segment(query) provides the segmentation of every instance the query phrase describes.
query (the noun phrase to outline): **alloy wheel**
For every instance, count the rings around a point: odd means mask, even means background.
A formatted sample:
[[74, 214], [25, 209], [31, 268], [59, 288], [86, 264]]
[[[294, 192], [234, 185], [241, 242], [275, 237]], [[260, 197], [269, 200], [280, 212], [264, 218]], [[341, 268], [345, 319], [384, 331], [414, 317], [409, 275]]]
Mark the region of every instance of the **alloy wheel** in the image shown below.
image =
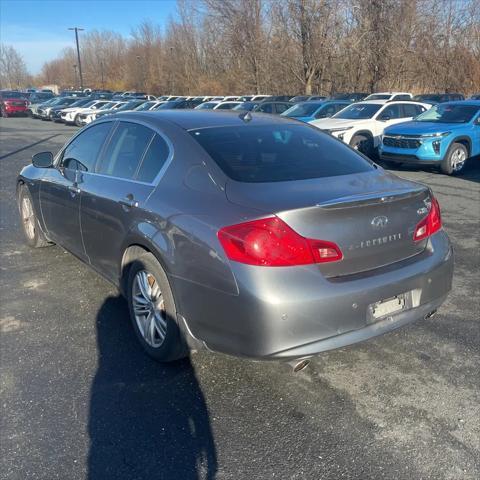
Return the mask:
[[154, 276], [145, 270], [140, 270], [134, 277], [132, 288], [132, 305], [136, 323], [140, 333], [149, 346], [156, 348], [160, 347], [165, 339], [167, 331], [167, 327], [165, 307], [163, 296], [158, 283]]
[[467, 156], [465, 150], [461, 148], [456, 148], [452, 153], [451, 157], [450, 159], [453, 171], [458, 172], [462, 169], [465, 163]]

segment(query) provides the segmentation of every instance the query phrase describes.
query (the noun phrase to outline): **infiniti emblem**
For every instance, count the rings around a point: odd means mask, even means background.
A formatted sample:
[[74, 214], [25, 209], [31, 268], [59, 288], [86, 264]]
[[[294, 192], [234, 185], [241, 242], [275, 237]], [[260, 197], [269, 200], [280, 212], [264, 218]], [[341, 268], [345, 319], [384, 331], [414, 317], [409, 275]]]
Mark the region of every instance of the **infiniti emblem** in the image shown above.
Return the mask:
[[385, 228], [388, 223], [388, 217], [384, 216], [376, 216], [371, 220], [371, 224], [375, 229]]

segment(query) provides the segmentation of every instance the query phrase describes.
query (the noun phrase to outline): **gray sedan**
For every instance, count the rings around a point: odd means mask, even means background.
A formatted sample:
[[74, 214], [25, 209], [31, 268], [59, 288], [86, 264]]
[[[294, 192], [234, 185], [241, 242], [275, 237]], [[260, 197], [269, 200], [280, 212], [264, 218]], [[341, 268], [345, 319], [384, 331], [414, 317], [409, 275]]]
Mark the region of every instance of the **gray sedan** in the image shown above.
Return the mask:
[[134, 331], [145, 350], [158, 361], [172, 361], [202, 348], [258, 359], [301, 359], [376, 336], [435, 313], [450, 291], [453, 271], [452, 247], [442, 225], [439, 204], [428, 187], [395, 177], [327, 133], [291, 119], [255, 113], [167, 110], [156, 112], [135, 112], [111, 115], [80, 130], [55, 156], [49, 152], [38, 153], [18, 177], [18, 202], [26, 241], [34, 248], [58, 243], [120, 288], [128, 300]]

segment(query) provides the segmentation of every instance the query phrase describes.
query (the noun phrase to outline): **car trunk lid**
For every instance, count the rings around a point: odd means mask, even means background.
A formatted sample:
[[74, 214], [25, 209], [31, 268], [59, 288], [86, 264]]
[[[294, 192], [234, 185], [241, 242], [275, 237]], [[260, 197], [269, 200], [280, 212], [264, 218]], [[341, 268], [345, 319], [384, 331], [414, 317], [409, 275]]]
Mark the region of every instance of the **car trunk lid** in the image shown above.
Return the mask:
[[317, 265], [327, 278], [363, 272], [391, 264], [419, 254], [425, 249], [427, 241], [413, 242], [414, 227], [428, 214], [429, 190], [425, 186], [402, 180], [385, 172], [380, 172], [289, 182], [262, 184], [227, 182], [226, 193], [230, 201], [257, 209], [264, 214], [275, 214], [301, 235], [308, 238], [324, 240], [336, 243], [343, 253], [343, 260]]

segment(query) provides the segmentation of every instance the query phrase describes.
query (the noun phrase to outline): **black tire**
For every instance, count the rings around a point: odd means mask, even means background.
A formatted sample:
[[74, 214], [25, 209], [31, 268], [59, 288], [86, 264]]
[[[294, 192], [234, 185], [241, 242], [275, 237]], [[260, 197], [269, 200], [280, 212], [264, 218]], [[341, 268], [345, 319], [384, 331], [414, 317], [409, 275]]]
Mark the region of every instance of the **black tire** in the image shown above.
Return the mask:
[[0, 114], [1, 112], [1, 117], [6, 118], [8, 118], [8, 114], [4, 108], [1, 108]]
[[[27, 187], [22, 185], [19, 189], [17, 201], [21, 220], [22, 228], [27, 244], [33, 248], [40, 248], [48, 246], [52, 244], [45, 236], [40, 227], [33, 208], [33, 201]], [[32, 211], [27, 215], [26, 209], [28, 202]]]
[[357, 134], [359, 135], [354, 135], [350, 142], [350, 146], [355, 149], [359, 151], [370, 158], [373, 157], [374, 151], [373, 138], [367, 135], [361, 134]]
[[75, 118], [74, 122], [76, 126], [81, 127], [82, 127], [82, 124], [80, 122], [79, 115], [78, 113], [75, 117]]
[[[467, 160], [469, 155], [468, 150], [466, 146], [460, 143], [454, 142], [450, 146], [444, 158], [441, 163], [440, 168], [442, 172], [447, 175], [453, 175], [460, 174], [464, 169]], [[460, 165], [456, 165], [456, 156], [458, 155], [464, 156], [464, 162]]]
[[[188, 348], [176, 320], [176, 309], [173, 294], [167, 277], [162, 267], [155, 257], [150, 253], [146, 252], [134, 260], [128, 270], [127, 295], [130, 316], [135, 333], [141, 345], [148, 355], [157, 361], [162, 362], [169, 362], [181, 359], [188, 356], [189, 352]], [[158, 287], [161, 293], [159, 297], [162, 301], [162, 318], [166, 324], [166, 332], [162, 341], [158, 346], [153, 346], [148, 343], [144, 337], [137, 321], [134, 309], [134, 297], [138, 283], [136, 283], [137, 274], [141, 276], [143, 271], [148, 274], [149, 278], [153, 277], [151, 288], [158, 281]], [[158, 336], [155, 340], [159, 341]]]

